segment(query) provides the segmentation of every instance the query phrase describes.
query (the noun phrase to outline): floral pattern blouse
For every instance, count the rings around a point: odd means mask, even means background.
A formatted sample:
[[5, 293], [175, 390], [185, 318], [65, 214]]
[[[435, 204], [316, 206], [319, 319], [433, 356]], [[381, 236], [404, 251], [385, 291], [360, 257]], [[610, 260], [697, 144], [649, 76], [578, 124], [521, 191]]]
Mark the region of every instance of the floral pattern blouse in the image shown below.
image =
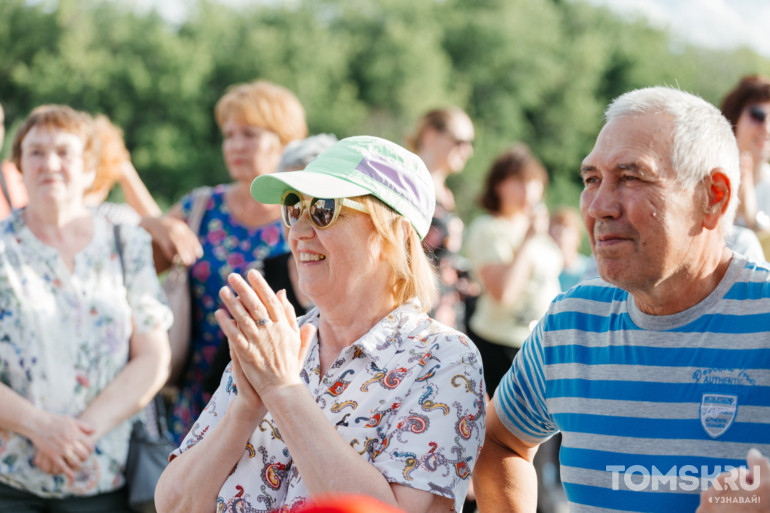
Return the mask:
[[[214, 378], [214, 389], [221, 376], [209, 377], [208, 372], [220, 344], [227, 343], [214, 316], [215, 311], [220, 308], [219, 291], [226, 283], [227, 276], [231, 273], [244, 274], [252, 268], [261, 269], [263, 259], [290, 252], [281, 219], [256, 228], [250, 228], [242, 224], [232, 215], [225, 202], [224, 195], [229, 185], [219, 185], [210, 189], [210, 196], [198, 233], [204, 256], [190, 268], [193, 325], [191, 337], [189, 361], [181, 382], [178, 398], [172, 408], [169, 428], [179, 444], [212, 395], [205, 391], [204, 382]], [[201, 193], [199, 188], [183, 198], [181, 204], [185, 222], [190, 217], [194, 194]]]
[[[91, 242], [75, 256], [74, 271], [67, 270], [56, 249], [41, 242], [25, 225], [20, 211], [15, 211], [0, 224], [0, 382], [41, 409], [58, 414], [77, 417], [127, 364], [133, 319], [138, 332], [146, 332], [160, 325], [166, 330], [171, 324], [172, 318], [155, 272], [149, 235], [137, 226], [121, 226], [126, 281], [125, 285], [112, 225], [102, 216], [93, 215], [94, 233]], [[0, 429], [0, 483], [44, 497], [82, 496], [113, 491], [123, 486], [130, 427], [128, 419], [96, 442], [95, 449], [71, 484], [63, 474], [47, 475], [32, 464], [36, 451], [30, 440], [16, 433]]]
[[[389, 481], [453, 499], [456, 511], [460, 512], [468, 489], [471, 472], [480, 451], [485, 431], [485, 390], [479, 353], [466, 336], [431, 319], [412, 301], [394, 310], [355, 343], [342, 350], [325, 375], [321, 377], [318, 339], [313, 342], [300, 377], [339, 434]], [[219, 492], [217, 512], [287, 512], [306, 502], [309, 494], [274, 421], [268, 412], [245, 446], [242, 457]], [[223, 416], [230, 400], [237, 394], [229, 365], [218, 390], [173, 457], [192, 447], [207, 435]], [[318, 326], [319, 312], [314, 308], [299, 321]], [[307, 436], [314, 436], [310, 426]]]

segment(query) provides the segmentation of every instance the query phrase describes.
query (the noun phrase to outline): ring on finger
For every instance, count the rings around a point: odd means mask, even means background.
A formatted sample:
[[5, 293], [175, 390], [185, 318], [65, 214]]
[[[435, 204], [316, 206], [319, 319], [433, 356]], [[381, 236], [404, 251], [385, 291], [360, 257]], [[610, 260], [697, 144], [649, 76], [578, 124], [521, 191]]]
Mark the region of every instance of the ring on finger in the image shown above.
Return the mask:
[[256, 325], [260, 327], [267, 325], [271, 320], [269, 317], [265, 317], [256, 321]]

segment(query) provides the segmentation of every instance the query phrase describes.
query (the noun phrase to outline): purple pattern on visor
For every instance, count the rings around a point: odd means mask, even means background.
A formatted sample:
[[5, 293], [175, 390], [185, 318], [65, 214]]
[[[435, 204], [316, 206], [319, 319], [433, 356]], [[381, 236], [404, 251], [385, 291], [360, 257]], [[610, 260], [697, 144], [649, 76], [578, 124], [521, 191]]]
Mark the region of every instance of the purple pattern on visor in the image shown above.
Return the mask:
[[[420, 211], [427, 220], [431, 217], [426, 213], [430, 211], [430, 205], [428, 205], [428, 199], [424, 194], [420, 194], [421, 185], [415, 182], [415, 172], [403, 166], [398, 166], [394, 167], [385, 162], [372, 160], [368, 158], [364, 158], [359, 163], [356, 168], [361, 173], [373, 179], [392, 190], [410, 203]], [[423, 184], [423, 188], [433, 184]]]

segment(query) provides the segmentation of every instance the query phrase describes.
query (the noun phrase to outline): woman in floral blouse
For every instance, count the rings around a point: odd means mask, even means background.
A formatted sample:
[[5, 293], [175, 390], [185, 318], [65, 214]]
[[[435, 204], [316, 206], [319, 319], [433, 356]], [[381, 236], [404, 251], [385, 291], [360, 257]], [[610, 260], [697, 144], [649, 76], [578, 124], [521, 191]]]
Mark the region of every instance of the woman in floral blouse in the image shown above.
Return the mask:
[[288, 511], [325, 494], [361, 493], [411, 512], [460, 511], [485, 432], [483, 376], [479, 354], [468, 337], [426, 316], [436, 291], [434, 274], [420, 243], [428, 231], [435, 204], [434, 187], [424, 163], [415, 155], [384, 139], [363, 136], [343, 139], [326, 150], [304, 170], [258, 177], [251, 186], [252, 196], [262, 203], [280, 203], [284, 221], [289, 228], [289, 243], [298, 266], [299, 287], [317, 306], [297, 321], [283, 291], [274, 294], [256, 271], [249, 272], [245, 279], [233, 273], [219, 293], [225, 307], [215, 315], [230, 343], [232, 360], [213, 397], [177, 451], [158, 484], [155, 502], [160, 512]]
[[232, 183], [218, 185], [205, 192], [199, 189], [183, 197], [166, 215], [167, 219], [188, 221], [196, 194], [206, 193], [210, 196], [194, 243], [203, 249], [190, 259], [181, 244], [176, 246], [170, 241], [177, 231], [165, 234], [160, 224], [143, 223], [163, 251], [156, 251], [156, 263], [159, 273], [168, 267], [175, 253], [190, 267], [193, 325], [187, 361], [172, 369], [172, 377], [180, 389], [171, 413], [170, 429], [178, 442], [183, 438], [210, 398], [220, 375], [213, 376], [214, 388], [207, 390], [205, 384], [212, 381], [209, 371], [219, 346], [227, 343], [216, 323], [214, 312], [222, 305], [216, 295], [230, 273], [243, 273], [252, 268], [260, 268], [264, 259], [289, 252], [278, 207], [254, 202], [248, 190], [254, 177], [275, 172], [285, 146], [290, 142], [308, 136], [304, 109], [293, 93], [278, 85], [260, 80], [255, 82], [233, 85], [218, 102], [215, 109], [215, 117], [223, 135], [223, 155]]
[[48, 105], [36, 108], [20, 127], [13, 142], [12, 159], [22, 173], [30, 203], [0, 223], [0, 460], [0, 511], [127, 511], [123, 472], [127, 455], [131, 417], [146, 405], [166, 380], [170, 354], [166, 332], [172, 321], [153, 267], [149, 235], [133, 226], [121, 226], [122, 263], [112, 225], [102, 215], [92, 213], [83, 205], [83, 193], [93, 179], [96, 159], [91, 117], [65, 106]]

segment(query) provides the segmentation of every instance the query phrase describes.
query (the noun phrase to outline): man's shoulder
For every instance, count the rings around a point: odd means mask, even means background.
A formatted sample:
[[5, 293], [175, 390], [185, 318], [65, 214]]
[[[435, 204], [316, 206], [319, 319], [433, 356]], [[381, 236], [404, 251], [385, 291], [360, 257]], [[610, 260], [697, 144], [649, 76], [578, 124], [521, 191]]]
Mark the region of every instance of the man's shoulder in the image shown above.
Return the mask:
[[628, 292], [620, 288], [605, 281], [601, 278], [597, 276], [592, 278], [586, 279], [556, 297], [553, 302], [552, 309], [558, 311], [564, 309], [571, 309], [586, 302], [599, 303], [613, 303], [626, 301], [628, 297]]
[[544, 333], [575, 329], [588, 333], [606, 333], [627, 330], [652, 330], [656, 331], [672, 329], [682, 330], [685, 325], [698, 332], [701, 328], [699, 323], [715, 320], [731, 323], [736, 316], [770, 313], [770, 263], [751, 260], [741, 255], [735, 255], [727, 274], [710, 296], [684, 312], [667, 316], [643, 316], [636, 308], [628, 292], [597, 277], [583, 281], [554, 299], [543, 323]]
[[542, 321], [542, 329], [543, 344], [556, 343], [563, 343], [563, 338], [559, 336], [552, 340], [552, 334], [569, 332], [576, 330], [586, 333], [607, 332], [611, 326], [617, 326], [616, 320], [624, 315], [627, 310], [628, 292], [601, 279], [596, 277], [581, 282], [577, 285], [555, 297]]
[[742, 269], [743, 274], [756, 274], [752, 278], [762, 277], [766, 280], [770, 281], [770, 263], [766, 261], [753, 260], [739, 254], [734, 256]]
[[731, 282], [724, 296], [725, 300], [752, 300], [770, 298], [770, 263], [764, 261], [760, 262], [755, 260], [750, 259], [742, 255], [735, 254], [733, 264], [736, 268], [735, 278]]

